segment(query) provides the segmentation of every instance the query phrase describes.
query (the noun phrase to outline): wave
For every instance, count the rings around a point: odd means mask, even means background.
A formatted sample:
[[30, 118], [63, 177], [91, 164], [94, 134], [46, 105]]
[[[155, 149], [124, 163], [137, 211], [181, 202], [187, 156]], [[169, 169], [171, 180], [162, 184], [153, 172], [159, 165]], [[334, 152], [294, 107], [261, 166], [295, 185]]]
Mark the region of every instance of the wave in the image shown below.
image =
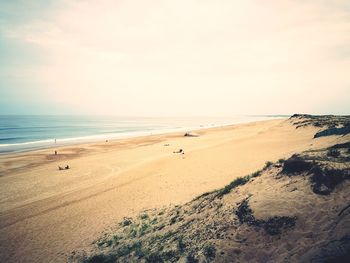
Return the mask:
[[[22, 137], [18, 136], [14, 137], [7, 136], [0, 139], [0, 154], [4, 154], [14, 152], [18, 152], [29, 151], [37, 149], [51, 148], [56, 147], [74, 144], [102, 141], [113, 139], [117, 139], [128, 138], [173, 132], [188, 131], [199, 129], [203, 129], [211, 127], [217, 127], [230, 125], [234, 124], [251, 122], [276, 118], [271, 116], [257, 116], [253, 117], [246, 117], [236, 118], [233, 120], [213, 120], [213, 122], [206, 121], [201, 124], [193, 122], [189, 125], [183, 124], [179, 125], [174, 122], [171, 126], [167, 125], [160, 125], [153, 123], [153, 126], [140, 126], [141, 123], [135, 123], [135, 126], [131, 127], [125, 127], [126, 122], [122, 123], [118, 123], [118, 127], [113, 126], [113, 129], [106, 129], [106, 125], [99, 126], [93, 131], [89, 129], [89, 133], [95, 133], [90, 135], [78, 135], [74, 136], [72, 133], [77, 133], [71, 129], [73, 127], [67, 127], [66, 135], [70, 133], [73, 137], [64, 138], [57, 136], [55, 142], [55, 137], [56, 135], [48, 133], [44, 134], [47, 138], [35, 138], [33, 136], [31, 141], [28, 141], [30, 137]], [[85, 132], [86, 123], [79, 125], [79, 131]], [[26, 130], [24, 128], [24, 134], [28, 135]], [[9, 143], [15, 140], [18, 142]], [[34, 135], [37, 137], [40, 135]], [[23, 140], [20, 142], [17, 140]]]
[[113, 139], [117, 139], [130, 138], [141, 136], [152, 135], [165, 133], [179, 131], [185, 128], [176, 128], [172, 129], [166, 129], [152, 130], [152, 129], [133, 131], [123, 131], [115, 133], [107, 133], [95, 135], [83, 136], [78, 137], [64, 138], [52, 139], [47, 139], [34, 141], [13, 143], [0, 144], [0, 154], [8, 153], [13, 152], [19, 152], [28, 151], [36, 149], [50, 148], [55, 147], [68, 145], [73, 144], [93, 142]]
[[25, 137], [6, 137], [4, 138], [0, 138], [0, 141], [5, 141], [18, 140], [25, 139]]

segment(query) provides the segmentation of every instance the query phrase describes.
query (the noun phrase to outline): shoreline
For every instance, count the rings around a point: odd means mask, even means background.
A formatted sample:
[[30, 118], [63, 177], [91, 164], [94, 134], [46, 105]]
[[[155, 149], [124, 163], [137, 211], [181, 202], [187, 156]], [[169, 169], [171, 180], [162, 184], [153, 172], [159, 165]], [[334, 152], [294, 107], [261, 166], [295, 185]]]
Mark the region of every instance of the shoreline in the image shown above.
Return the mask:
[[134, 132], [128, 132], [117, 134], [113, 134], [108, 136], [108, 134], [94, 135], [87, 136], [81, 137], [75, 137], [69, 138], [57, 139], [57, 143], [53, 142], [56, 139], [49, 139], [30, 142], [9, 144], [0, 144], [0, 149], [3, 147], [10, 147], [20, 145], [27, 145], [44, 142], [51, 142], [50, 144], [43, 146], [38, 147], [19, 150], [15, 150], [2, 152], [0, 150], [0, 158], [5, 157], [16, 154], [38, 152], [53, 149], [61, 149], [67, 147], [72, 147], [87, 146], [92, 144], [111, 143], [122, 140], [127, 140], [135, 138], [143, 138], [151, 136], [159, 136], [175, 134], [189, 132], [196, 132], [205, 131], [211, 129], [230, 127], [231, 126], [244, 124], [260, 122], [271, 121], [281, 119], [286, 119], [289, 117], [270, 117], [267, 119], [259, 120], [255, 120], [239, 121], [234, 123], [216, 124], [206, 125], [208, 126], [202, 125], [199, 127], [183, 127], [171, 129], [164, 129], [148, 131]]
[[[62, 162], [85, 156], [102, 154], [114, 150], [120, 144], [129, 143], [133, 144], [139, 141], [151, 141], [156, 140], [165, 141], [174, 138], [186, 138], [183, 133], [189, 130], [186, 129], [182, 131], [170, 132], [132, 137], [121, 138], [105, 141], [100, 141], [63, 145], [55, 147], [51, 147], [40, 149], [34, 149], [26, 151], [5, 153], [0, 154], [0, 177], [3, 176], [19, 173], [26, 169], [31, 169], [44, 164], [49, 164], [53, 162]], [[205, 128], [201, 128], [196, 130], [192, 130], [191, 132], [198, 133], [200, 136], [208, 132], [215, 132], [215, 130], [225, 130], [237, 127], [238, 128], [258, 124], [262, 124], [272, 122], [279, 120], [287, 120], [287, 118], [277, 118], [277, 119], [246, 122]], [[19, 164], [10, 167], [5, 163], [15, 163], [18, 161]], [[58, 156], [54, 155], [55, 149], [58, 153]]]

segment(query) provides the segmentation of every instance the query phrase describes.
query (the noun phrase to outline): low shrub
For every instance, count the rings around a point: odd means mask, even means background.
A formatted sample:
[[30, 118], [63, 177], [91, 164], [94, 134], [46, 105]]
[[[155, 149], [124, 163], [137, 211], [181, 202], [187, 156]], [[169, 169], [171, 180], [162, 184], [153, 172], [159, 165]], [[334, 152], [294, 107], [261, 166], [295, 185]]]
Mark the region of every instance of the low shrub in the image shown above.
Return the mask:
[[140, 216], [140, 217], [142, 220], [150, 218], [149, 217], [147, 213], [142, 213]]
[[293, 156], [286, 160], [283, 164], [282, 173], [284, 173], [290, 175], [305, 172], [310, 171], [311, 167], [312, 169], [313, 164], [304, 160], [303, 158], [297, 155], [293, 155]]
[[269, 161], [268, 160], [265, 164], [264, 168], [263, 166], [263, 170], [264, 170], [268, 169], [272, 164], [273, 166], [273, 163]]
[[279, 216], [275, 216], [268, 219], [268, 220], [263, 223], [263, 227], [266, 232], [271, 235], [281, 234], [281, 229], [287, 228], [291, 228], [295, 226], [296, 218], [296, 217]]
[[311, 175], [310, 179], [311, 187], [314, 193], [322, 195], [327, 195], [331, 193], [337, 185], [344, 181], [345, 180], [349, 180], [350, 178], [350, 171], [347, 169], [342, 170], [336, 169], [323, 169], [319, 167], [315, 167], [310, 171]]
[[327, 156], [332, 157], [339, 157], [340, 155], [340, 151], [334, 148], [330, 148], [327, 152]]
[[218, 191], [217, 196], [220, 197], [221, 197], [227, 194], [233, 189], [238, 186], [246, 184], [250, 179], [252, 177], [248, 176], [244, 176], [246, 177], [240, 177], [231, 182], [231, 183], [227, 185], [223, 188]]
[[199, 261], [195, 256], [193, 252], [191, 252], [187, 255], [186, 259], [186, 263], [198, 263]]
[[212, 245], [206, 245], [203, 249], [203, 253], [206, 258], [210, 260], [213, 260], [215, 258], [216, 254], [216, 248]]
[[109, 255], [99, 254], [100, 255], [95, 255], [84, 261], [84, 263], [110, 263], [115, 262], [115, 258], [113, 256]]
[[248, 199], [244, 199], [241, 203], [235, 213], [241, 224], [245, 223], [250, 226], [259, 227], [257, 228], [262, 228], [270, 235], [276, 235], [281, 233], [282, 229], [286, 229], [294, 227], [296, 221], [296, 217], [281, 216], [277, 216], [271, 217], [266, 220], [262, 220], [256, 219], [248, 203]]
[[128, 226], [132, 224], [132, 222], [131, 218], [124, 218], [122, 222], [122, 226]]

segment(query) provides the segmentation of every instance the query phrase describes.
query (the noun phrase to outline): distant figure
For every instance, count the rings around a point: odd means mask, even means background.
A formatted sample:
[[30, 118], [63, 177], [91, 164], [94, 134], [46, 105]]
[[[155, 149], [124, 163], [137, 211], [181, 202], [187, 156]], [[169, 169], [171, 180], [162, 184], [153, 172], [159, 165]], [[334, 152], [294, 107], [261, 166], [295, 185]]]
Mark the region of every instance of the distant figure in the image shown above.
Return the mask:
[[67, 165], [66, 167], [65, 165], [65, 169], [70, 169], [69, 165]]
[[57, 155], [57, 151], [55, 149], [55, 155]]
[[56, 145], [56, 137], [54, 140], [54, 141]]
[[194, 133], [188, 132], [187, 132], [183, 135], [186, 137], [199, 137], [199, 135]]
[[108, 142], [108, 140], [105, 141]]
[[179, 149], [179, 151], [175, 151], [172, 153], [177, 153], [184, 154], [184, 150], [183, 149]]

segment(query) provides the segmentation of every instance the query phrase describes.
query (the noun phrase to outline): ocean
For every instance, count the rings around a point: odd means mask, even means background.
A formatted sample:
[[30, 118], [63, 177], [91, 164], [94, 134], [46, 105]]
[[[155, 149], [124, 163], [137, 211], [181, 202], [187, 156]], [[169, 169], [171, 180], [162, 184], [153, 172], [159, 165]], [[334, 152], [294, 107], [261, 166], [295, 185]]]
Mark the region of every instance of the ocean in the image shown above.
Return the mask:
[[286, 116], [277, 115], [261, 116], [237, 116], [230, 118], [138, 118], [107, 116], [52, 116], [30, 115], [26, 116], [12, 115], [0, 115], [0, 154], [33, 150], [87, 142], [103, 141], [112, 139], [125, 138], [178, 131], [188, 131], [203, 128], [214, 127], [240, 123], [264, 120]]

